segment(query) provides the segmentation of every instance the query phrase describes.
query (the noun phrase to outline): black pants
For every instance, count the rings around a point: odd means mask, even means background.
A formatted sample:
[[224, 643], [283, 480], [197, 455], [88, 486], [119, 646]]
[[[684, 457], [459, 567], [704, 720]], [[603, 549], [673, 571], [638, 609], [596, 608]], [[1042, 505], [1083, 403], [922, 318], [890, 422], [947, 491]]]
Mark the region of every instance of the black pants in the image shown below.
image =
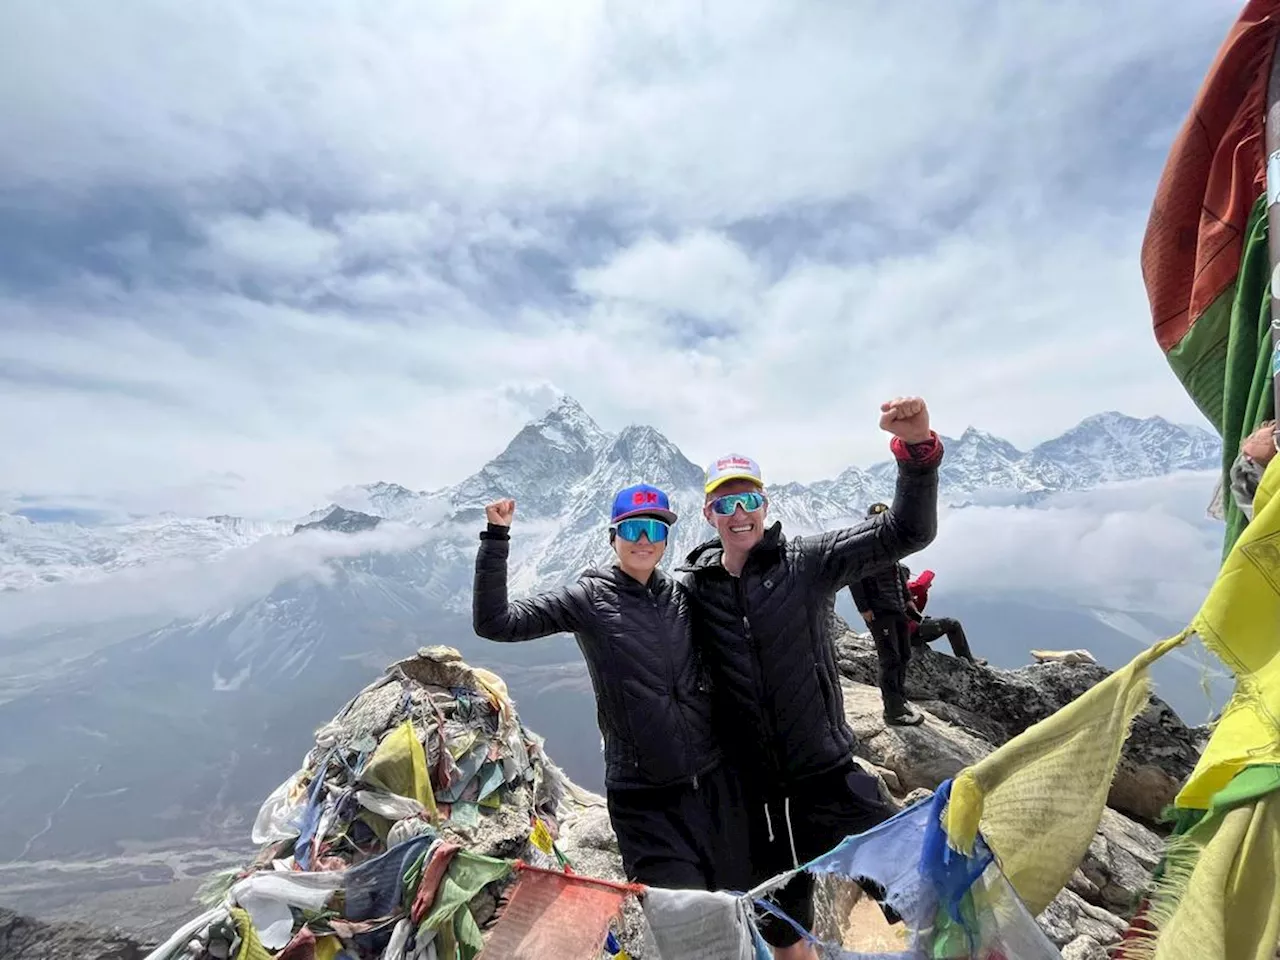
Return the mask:
[[660, 888], [713, 890], [724, 889], [745, 890], [751, 865], [744, 838], [747, 827], [747, 815], [741, 788], [730, 767], [724, 764], [699, 777], [696, 789], [691, 782], [669, 787], [613, 789], [607, 790], [607, 805], [628, 880]]
[[911, 641], [907, 618], [904, 614], [890, 613], [874, 613], [869, 626], [876, 646], [879, 672], [879, 685], [882, 692], [885, 714], [890, 715], [900, 715], [906, 708], [906, 695], [905, 690], [907, 666], [911, 653]]
[[[753, 785], [746, 790], [750, 827], [748, 836], [751, 861], [751, 886], [756, 885], [826, 853], [848, 836], [861, 833], [892, 816], [894, 812], [881, 801], [875, 780], [850, 761], [827, 773], [794, 781], [785, 787], [765, 785], [763, 791]], [[814, 923], [814, 876], [803, 871], [770, 896], [774, 903], [801, 926], [811, 931]], [[769, 945], [787, 947], [801, 940], [800, 934], [789, 924], [768, 913], [760, 923], [760, 932]], [[883, 896], [882, 892], [872, 890], [873, 895]]]
[[974, 659], [962, 626], [958, 620], [951, 618], [935, 618], [925, 617], [918, 625], [912, 639], [915, 645], [922, 646], [935, 641], [945, 635], [948, 639], [955, 657], [972, 661]]

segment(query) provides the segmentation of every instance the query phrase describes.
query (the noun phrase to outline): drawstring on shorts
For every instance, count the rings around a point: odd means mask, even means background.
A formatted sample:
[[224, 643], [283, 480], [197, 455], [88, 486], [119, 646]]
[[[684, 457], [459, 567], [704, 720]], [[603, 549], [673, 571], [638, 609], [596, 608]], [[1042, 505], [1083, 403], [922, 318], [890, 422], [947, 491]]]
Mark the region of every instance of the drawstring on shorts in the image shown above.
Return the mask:
[[[794, 868], [798, 870], [800, 866], [796, 849], [793, 829], [790, 816], [790, 799], [788, 795], [784, 800], [784, 820], [787, 828], [789, 844]], [[764, 808], [769, 842], [773, 843], [775, 838], [769, 805], [766, 801]]]
[[799, 869], [800, 866], [797, 855], [789, 810], [790, 796], [784, 798], [784, 817], [788, 831], [788, 835], [793, 863], [794, 869]]

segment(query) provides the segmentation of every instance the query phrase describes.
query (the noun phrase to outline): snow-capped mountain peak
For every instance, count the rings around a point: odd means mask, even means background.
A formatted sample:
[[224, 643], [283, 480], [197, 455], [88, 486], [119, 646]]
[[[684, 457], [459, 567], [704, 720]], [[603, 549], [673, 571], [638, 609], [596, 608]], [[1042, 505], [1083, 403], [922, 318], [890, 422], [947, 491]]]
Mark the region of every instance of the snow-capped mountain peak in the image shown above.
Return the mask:
[[307, 523], [295, 525], [294, 534], [308, 530], [319, 529], [345, 533], [356, 533], [374, 529], [382, 522], [382, 517], [345, 509], [336, 505], [332, 510], [321, 519]]
[[555, 516], [559, 511], [566, 489], [584, 479], [594, 469], [599, 451], [613, 439], [571, 398], [562, 395], [544, 415], [524, 426], [501, 453], [479, 471], [450, 490], [442, 492], [455, 510], [469, 513], [489, 502], [506, 497], [516, 498], [525, 516]]
[[986, 455], [994, 454], [1011, 461], [1023, 457], [1024, 453], [1008, 441], [982, 430], [969, 425], [957, 440], [943, 440], [947, 445], [948, 454], [969, 456], [980, 453]]
[[[620, 480], [619, 486], [637, 482], [683, 486], [701, 480], [702, 470], [687, 459], [675, 445], [654, 428], [644, 425], [632, 425], [625, 428], [600, 451], [596, 475], [603, 466], [612, 479]], [[613, 465], [622, 465], [623, 472], [630, 471], [631, 480], [623, 480]]]
[[526, 433], [540, 437], [543, 441], [568, 452], [572, 452], [595, 449], [609, 441], [610, 435], [600, 427], [577, 401], [567, 395], [561, 395], [541, 417], [528, 424], [517, 438]]
[[1111, 411], [1089, 417], [1060, 436], [1034, 447], [1027, 459], [1037, 468], [1042, 468], [1048, 485], [1058, 488], [1077, 488], [1113, 481], [1161, 475], [1180, 469], [1212, 469], [1219, 465], [1221, 454], [1221, 440], [1208, 430], [1178, 426], [1161, 417], [1139, 419]]
[[441, 519], [447, 511], [439, 492], [413, 491], [397, 483], [378, 482], [345, 488], [332, 495], [332, 503], [304, 518], [303, 523], [323, 520], [335, 507], [342, 509], [403, 522], [429, 525]]

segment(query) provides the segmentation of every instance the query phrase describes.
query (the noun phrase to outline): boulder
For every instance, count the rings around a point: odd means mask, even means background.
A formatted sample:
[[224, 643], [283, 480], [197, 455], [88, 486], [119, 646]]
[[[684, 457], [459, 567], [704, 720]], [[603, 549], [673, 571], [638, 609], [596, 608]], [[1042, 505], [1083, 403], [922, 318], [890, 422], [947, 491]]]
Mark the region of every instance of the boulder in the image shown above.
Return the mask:
[[1074, 939], [1062, 949], [1062, 960], [1108, 960], [1108, 952], [1100, 943], [1089, 936], [1083, 935]]
[[76, 923], [46, 923], [30, 919], [0, 908], [0, 956], [9, 960], [84, 960], [89, 957], [98, 960], [142, 960], [154, 947], [155, 943], [141, 942], [119, 931], [96, 929]]
[[1029, 652], [1035, 661], [1041, 662], [1086, 663], [1097, 663], [1096, 659], [1088, 649], [1078, 649], [1058, 651], [1033, 649]]
[[1089, 903], [1068, 887], [1062, 891], [1037, 918], [1038, 923], [1055, 945], [1061, 948], [1081, 936], [1086, 936], [1100, 944], [1107, 945], [1118, 943], [1127, 927], [1126, 921], [1101, 907]]
[[1151, 830], [1111, 809], [1104, 809], [1099, 829], [1078, 871], [1096, 891], [1096, 896], [1081, 895], [1090, 902], [1125, 916], [1132, 916], [1147, 886], [1150, 877], [1161, 857], [1163, 845], [1161, 838]]
[[916, 788], [935, 789], [938, 784], [989, 754], [992, 745], [924, 710], [925, 723], [916, 727], [889, 726], [885, 723], [879, 688], [842, 680], [846, 717], [858, 740], [857, 752], [875, 765], [892, 771], [896, 776], [901, 789], [909, 791]]

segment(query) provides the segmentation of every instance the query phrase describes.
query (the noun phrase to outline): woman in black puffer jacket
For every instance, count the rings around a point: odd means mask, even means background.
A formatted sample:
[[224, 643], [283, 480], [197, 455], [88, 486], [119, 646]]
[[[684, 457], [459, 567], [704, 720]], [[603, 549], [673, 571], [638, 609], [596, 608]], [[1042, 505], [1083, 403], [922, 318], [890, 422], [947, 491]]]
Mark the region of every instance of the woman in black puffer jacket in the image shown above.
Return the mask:
[[515, 501], [507, 499], [489, 505], [476, 562], [472, 620], [478, 636], [500, 642], [524, 641], [563, 632], [573, 634], [585, 658], [595, 693], [598, 721], [604, 742], [608, 807], [627, 875], [632, 881], [660, 887], [691, 889], [741, 888], [746, 868], [741, 852], [741, 800], [736, 785], [729, 779], [713, 731], [709, 692], [693, 640], [690, 606], [683, 586], [658, 569], [675, 516], [665, 493], [645, 483], [621, 490], [614, 498], [608, 534], [617, 559], [606, 569], [586, 570], [574, 584], [524, 599], [509, 601], [507, 563]]

